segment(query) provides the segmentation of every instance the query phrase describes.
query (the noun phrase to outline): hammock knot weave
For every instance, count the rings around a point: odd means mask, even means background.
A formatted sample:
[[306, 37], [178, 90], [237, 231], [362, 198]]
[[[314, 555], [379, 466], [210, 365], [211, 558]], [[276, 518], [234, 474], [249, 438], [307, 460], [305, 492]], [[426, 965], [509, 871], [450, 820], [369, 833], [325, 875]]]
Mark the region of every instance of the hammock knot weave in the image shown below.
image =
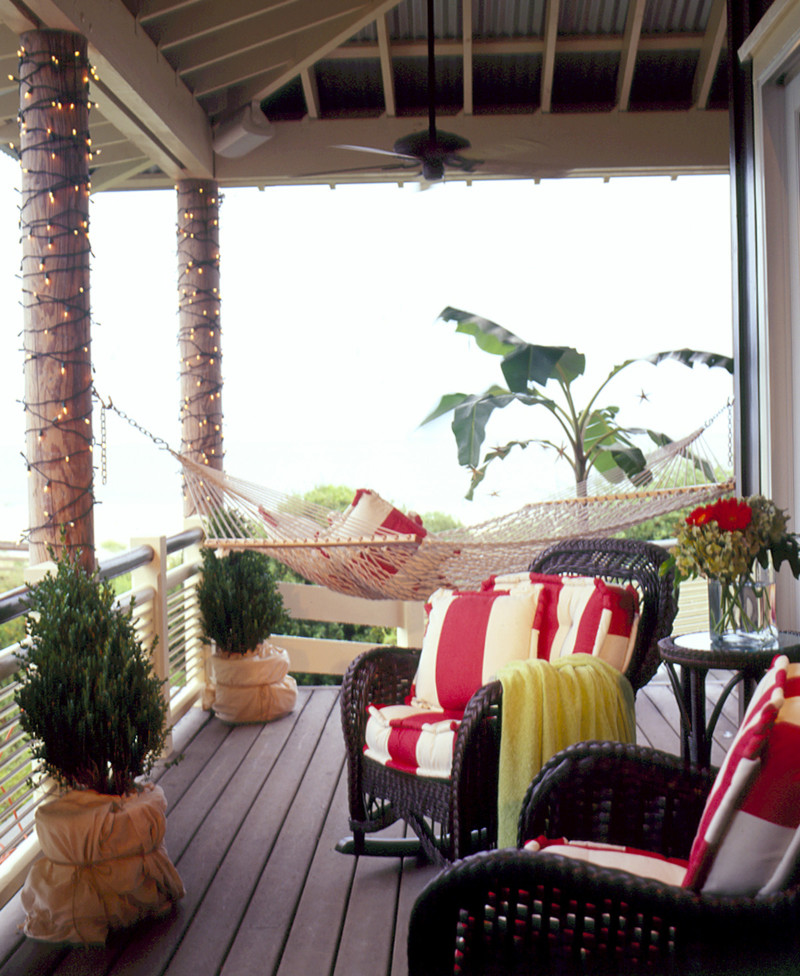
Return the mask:
[[281, 561], [306, 579], [342, 593], [377, 599], [424, 600], [439, 587], [475, 587], [491, 574], [525, 571], [538, 551], [563, 538], [610, 536], [651, 518], [706, 503], [733, 490], [733, 481], [714, 478], [719, 466], [701, 452], [701, 438], [709, 425], [650, 454], [646, 469], [631, 481], [621, 479], [617, 490], [610, 493], [594, 484], [583, 484], [576, 495], [531, 503], [518, 510], [483, 523], [436, 534], [427, 532], [418, 516], [403, 514], [374, 492], [361, 488], [344, 514], [231, 476], [176, 454], [183, 468], [187, 489], [203, 525], [207, 546], [220, 549], [258, 549]]

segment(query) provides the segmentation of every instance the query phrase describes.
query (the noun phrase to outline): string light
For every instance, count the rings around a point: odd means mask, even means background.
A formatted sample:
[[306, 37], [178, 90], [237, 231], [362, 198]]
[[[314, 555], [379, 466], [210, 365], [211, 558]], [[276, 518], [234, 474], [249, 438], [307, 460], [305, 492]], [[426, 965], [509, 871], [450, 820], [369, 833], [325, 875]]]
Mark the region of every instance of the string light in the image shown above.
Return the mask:
[[[90, 317], [88, 290], [90, 251], [88, 214], [90, 141], [88, 125], [89, 99], [89, 72], [84, 41], [77, 35], [43, 31], [29, 33], [19, 53], [20, 137], [18, 151], [23, 177], [20, 224], [23, 252], [21, 270], [25, 324], [23, 348], [27, 381], [24, 405], [27, 451], [24, 457], [34, 494], [39, 491], [48, 498], [42, 524], [29, 526], [31, 544], [59, 543], [61, 525], [70, 527], [66, 545], [82, 547], [86, 559], [94, 559], [86, 540], [91, 540], [91, 513], [94, 502], [92, 468]], [[71, 46], [57, 54], [51, 48], [67, 41]]]
[[182, 392], [181, 419], [183, 434], [182, 452], [199, 463], [221, 468], [223, 458], [221, 396], [222, 382], [219, 325], [220, 316], [218, 215], [219, 195], [214, 184], [199, 184], [196, 180], [178, 183], [178, 253], [180, 326], [179, 335]]

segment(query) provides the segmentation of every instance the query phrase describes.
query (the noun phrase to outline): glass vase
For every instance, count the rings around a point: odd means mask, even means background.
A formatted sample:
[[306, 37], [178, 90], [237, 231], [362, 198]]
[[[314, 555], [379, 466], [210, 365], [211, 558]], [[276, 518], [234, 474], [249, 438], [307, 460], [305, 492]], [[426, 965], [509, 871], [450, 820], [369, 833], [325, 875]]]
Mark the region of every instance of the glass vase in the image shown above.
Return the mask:
[[778, 647], [778, 632], [775, 613], [775, 586], [774, 571], [771, 566], [766, 569], [757, 564], [750, 574], [741, 577], [731, 583], [725, 583], [718, 580], [708, 580], [709, 626], [712, 649], [765, 650]]

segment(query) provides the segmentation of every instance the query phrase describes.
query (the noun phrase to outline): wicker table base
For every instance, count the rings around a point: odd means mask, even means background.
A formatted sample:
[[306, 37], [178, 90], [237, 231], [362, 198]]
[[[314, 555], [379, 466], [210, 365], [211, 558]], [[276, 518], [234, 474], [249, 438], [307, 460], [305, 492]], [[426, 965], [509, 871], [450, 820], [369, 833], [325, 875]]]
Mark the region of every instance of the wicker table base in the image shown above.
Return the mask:
[[[792, 662], [800, 662], [800, 632], [779, 632], [778, 649], [756, 650], [712, 650], [708, 632], [699, 632], [661, 639], [659, 643], [660, 656], [666, 665], [668, 675], [679, 707], [681, 722], [681, 755], [696, 764], [707, 767], [710, 763], [710, 755], [713, 733], [723, 706], [734, 688], [741, 685], [740, 706], [740, 720], [758, 681], [777, 653], [786, 654]], [[707, 672], [712, 669], [732, 670], [734, 674], [727, 682], [707, 721], [705, 688]], [[680, 676], [676, 670], [676, 666], [680, 668]]]

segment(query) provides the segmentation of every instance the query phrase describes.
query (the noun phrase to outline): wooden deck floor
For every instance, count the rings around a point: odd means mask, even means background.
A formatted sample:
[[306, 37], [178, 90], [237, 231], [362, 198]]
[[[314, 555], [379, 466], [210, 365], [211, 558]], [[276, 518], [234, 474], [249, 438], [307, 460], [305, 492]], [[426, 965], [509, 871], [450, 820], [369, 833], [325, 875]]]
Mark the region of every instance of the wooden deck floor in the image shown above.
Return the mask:
[[[336, 853], [333, 846], [347, 831], [343, 749], [336, 688], [302, 689], [293, 715], [270, 725], [229, 727], [195, 709], [176, 730], [176, 749], [185, 755], [180, 763], [160, 772], [159, 781], [169, 800], [167, 846], [188, 891], [172, 916], [112, 936], [107, 946], [70, 949], [28, 940], [17, 931], [23, 916], [18, 895], [0, 913], [0, 975], [5, 976], [261, 976], [373, 976], [406, 976], [406, 926], [414, 899], [437, 869], [414, 860], [355, 858]], [[677, 707], [665, 676], [660, 673], [637, 697], [638, 741], [677, 753]], [[718, 763], [735, 725], [726, 716], [720, 721], [713, 759]], [[720, 682], [713, 674], [707, 685], [712, 699]]]

